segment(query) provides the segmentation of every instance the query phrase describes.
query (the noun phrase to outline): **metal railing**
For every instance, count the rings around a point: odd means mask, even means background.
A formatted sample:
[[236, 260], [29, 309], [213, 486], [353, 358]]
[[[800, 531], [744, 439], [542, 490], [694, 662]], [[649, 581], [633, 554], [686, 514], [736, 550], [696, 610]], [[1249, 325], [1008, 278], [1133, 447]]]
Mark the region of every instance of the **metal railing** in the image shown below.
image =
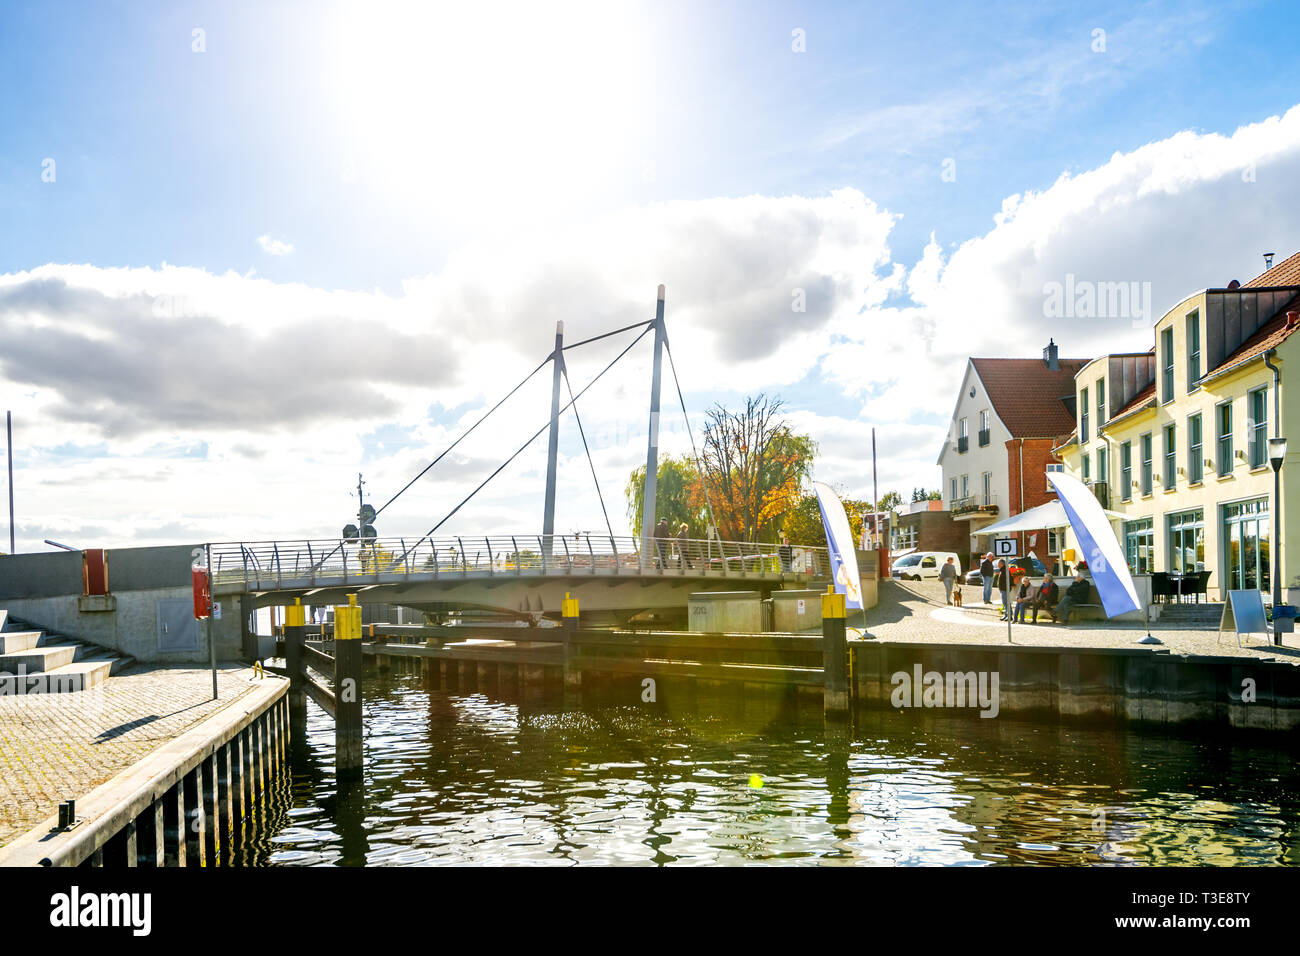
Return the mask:
[[997, 495], [993, 494], [981, 495], [971, 495], [955, 500], [952, 504], [952, 516], [957, 517], [969, 514], [979, 514], [994, 515], [998, 513]]
[[368, 539], [360, 542], [334, 539], [217, 543], [209, 545], [213, 586], [241, 585], [254, 589], [405, 580], [413, 576], [448, 578], [572, 575], [778, 576], [782, 574], [800, 574], [815, 578], [827, 577], [830, 567], [826, 549], [760, 543], [691, 539], [656, 539], [644, 552], [639, 538], [584, 533], [561, 535], [462, 536]]

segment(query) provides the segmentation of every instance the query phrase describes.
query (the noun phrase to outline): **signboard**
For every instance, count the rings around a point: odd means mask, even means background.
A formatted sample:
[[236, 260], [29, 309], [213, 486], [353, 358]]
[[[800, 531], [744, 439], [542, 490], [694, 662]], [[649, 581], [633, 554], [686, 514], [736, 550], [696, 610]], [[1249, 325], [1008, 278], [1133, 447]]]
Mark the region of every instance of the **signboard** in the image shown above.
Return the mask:
[[1016, 557], [1017, 543], [1014, 538], [994, 538], [992, 550], [995, 557], [1001, 558], [1012, 557]]
[[199, 620], [206, 619], [209, 615], [211, 603], [210, 584], [207, 570], [200, 568], [192, 568], [193, 612], [194, 618]]
[[806, 601], [803, 599], [797, 599], [797, 615], [804, 615], [806, 612]]
[[1235, 630], [1237, 634], [1269, 633], [1265, 610], [1261, 593], [1255, 590], [1230, 590], [1229, 600], [1224, 606], [1219, 631]]

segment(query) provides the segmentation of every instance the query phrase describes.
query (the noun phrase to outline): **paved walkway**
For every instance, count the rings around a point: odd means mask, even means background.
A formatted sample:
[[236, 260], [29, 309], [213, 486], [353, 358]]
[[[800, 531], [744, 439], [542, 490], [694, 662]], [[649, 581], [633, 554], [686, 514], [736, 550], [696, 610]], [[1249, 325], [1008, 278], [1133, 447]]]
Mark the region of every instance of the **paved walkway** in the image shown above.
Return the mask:
[[[986, 606], [981, 603], [961, 608], [947, 606], [942, 586], [935, 582], [909, 582], [881, 581], [878, 606], [866, 614], [869, 632], [882, 641], [986, 644], [1007, 644], [1007, 624], [999, 619], [999, 604]], [[1235, 633], [1175, 628], [1153, 624], [1150, 633], [1164, 643], [1153, 648], [1178, 655], [1214, 655], [1270, 658], [1300, 664], [1300, 634], [1284, 635], [1284, 646], [1273, 646], [1271, 635], [1242, 635], [1243, 647], [1238, 647]], [[1093, 648], [1104, 647], [1142, 647], [1135, 642], [1147, 634], [1140, 624], [1087, 621], [1072, 622], [1069, 626], [1054, 625], [1044, 613], [1037, 624], [1012, 624], [1012, 641], [1019, 645]]]
[[137, 761], [163, 743], [231, 703], [252, 687], [250, 667], [228, 666], [218, 667], [218, 700], [211, 700], [211, 671], [205, 668], [137, 665], [93, 688], [74, 694], [0, 696], [0, 847], [57, 812], [59, 802], [83, 795]]

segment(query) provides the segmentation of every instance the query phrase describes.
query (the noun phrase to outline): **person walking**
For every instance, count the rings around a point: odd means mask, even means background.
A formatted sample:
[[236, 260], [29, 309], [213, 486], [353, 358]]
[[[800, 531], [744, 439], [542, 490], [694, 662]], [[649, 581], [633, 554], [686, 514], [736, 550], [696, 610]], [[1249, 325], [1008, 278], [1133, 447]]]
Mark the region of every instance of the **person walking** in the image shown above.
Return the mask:
[[666, 553], [671, 532], [669, 524], [666, 518], [661, 518], [653, 531], [657, 555], [657, 568], [664, 569], [666, 562]]
[[983, 585], [983, 603], [987, 605], [991, 603], [991, 597], [995, 575], [995, 571], [993, 561], [993, 554], [990, 552], [985, 555], [980, 567], [980, 573]]
[[676, 536], [679, 564], [679, 569], [692, 567], [688, 554], [689, 540], [687, 523], [681, 522]]
[[953, 602], [953, 588], [957, 578], [957, 573], [953, 558], [949, 557], [944, 565], [940, 568], [939, 578], [945, 589], [946, 604], [951, 605]]
[[792, 549], [788, 537], [784, 531], [780, 536], [780, 543], [778, 550], [782, 573], [790, 573], [792, 569]]
[[1010, 590], [1010, 571], [1006, 559], [999, 559], [995, 576], [998, 590], [1002, 600], [1002, 613], [999, 620], [1007, 621], [1011, 613]]

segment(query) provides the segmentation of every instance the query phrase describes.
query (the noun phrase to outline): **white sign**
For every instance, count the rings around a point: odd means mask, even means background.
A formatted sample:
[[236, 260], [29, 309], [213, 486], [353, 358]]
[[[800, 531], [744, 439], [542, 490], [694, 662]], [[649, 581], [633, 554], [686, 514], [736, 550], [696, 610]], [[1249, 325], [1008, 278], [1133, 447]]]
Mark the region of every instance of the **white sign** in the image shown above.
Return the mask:
[[221, 620], [221, 613], [222, 611], [220, 602], [214, 602], [212, 606], [212, 618], [215, 620]]
[[803, 599], [797, 599], [797, 615], [804, 615], [806, 611], [806, 601]]
[[995, 557], [1012, 557], [1016, 556], [1016, 547], [1017, 543], [1014, 538], [996, 538], [993, 542], [993, 553]]

